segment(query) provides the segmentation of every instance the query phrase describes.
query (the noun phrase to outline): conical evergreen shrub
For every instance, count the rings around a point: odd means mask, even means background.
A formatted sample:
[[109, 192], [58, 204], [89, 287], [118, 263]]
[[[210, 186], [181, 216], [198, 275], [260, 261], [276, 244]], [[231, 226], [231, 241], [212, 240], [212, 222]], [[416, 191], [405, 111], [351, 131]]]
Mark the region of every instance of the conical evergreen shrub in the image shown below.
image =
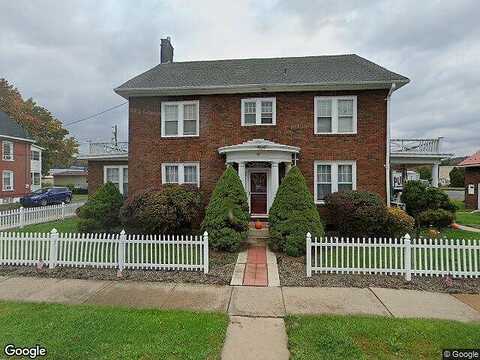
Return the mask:
[[234, 251], [238, 249], [241, 242], [246, 240], [248, 233], [248, 225], [250, 218], [247, 196], [242, 183], [236, 171], [229, 165], [218, 181], [205, 212], [205, 217], [202, 223], [202, 232], [207, 231], [209, 235], [209, 244], [214, 250]]
[[309, 231], [314, 236], [323, 236], [324, 232], [322, 223], [312, 195], [308, 189], [304, 178], [298, 167], [292, 167], [279, 186], [276, 196], [269, 212], [270, 246], [275, 250], [284, 252], [291, 256], [299, 256], [305, 253], [306, 241], [306, 235]]

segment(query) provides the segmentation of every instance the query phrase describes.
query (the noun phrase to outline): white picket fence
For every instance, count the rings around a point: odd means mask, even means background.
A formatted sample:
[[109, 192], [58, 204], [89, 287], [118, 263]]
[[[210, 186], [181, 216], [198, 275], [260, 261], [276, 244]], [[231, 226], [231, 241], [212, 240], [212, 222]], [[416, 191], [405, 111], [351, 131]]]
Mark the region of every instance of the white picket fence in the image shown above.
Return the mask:
[[18, 209], [0, 212], [0, 230], [5, 230], [28, 225], [52, 221], [58, 220], [74, 216], [77, 209], [84, 204], [84, 202], [78, 203], [62, 204], [40, 207], [24, 208], [22, 207]]
[[346, 273], [404, 275], [407, 281], [411, 280], [411, 275], [428, 276], [444, 276], [449, 275], [454, 277], [475, 278], [480, 277], [480, 240], [426, 239], [412, 239], [408, 234], [400, 239], [378, 238], [340, 238], [334, 237], [312, 238], [311, 234], [307, 232], [306, 241], [306, 271], [309, 278], [313, 273]]
[[51, 268], [58, 266], [71, 267], [117, 268], [121, 271], [126, 268], [131, 269], [184, 270], [202, 270], [208, 274], [209, 266], [208, 233], [200, 235], [128, 235], [123, 231], [119, 234], [96, 234], [58, 233], [55, 228], [49, 233], [26, 233], [4, 232], [0, 233], [0, 265], [35, 265], [42, 261]]

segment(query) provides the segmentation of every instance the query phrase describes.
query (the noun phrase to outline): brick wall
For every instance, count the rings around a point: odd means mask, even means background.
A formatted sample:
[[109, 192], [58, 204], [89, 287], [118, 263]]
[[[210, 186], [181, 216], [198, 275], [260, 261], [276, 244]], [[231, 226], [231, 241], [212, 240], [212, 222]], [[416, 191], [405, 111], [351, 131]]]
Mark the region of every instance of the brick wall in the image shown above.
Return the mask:
[[[188, 96], [180, 97], [139, 97], [130, 99], [129, 108], [129, 193], [132, 194], [148, 186], [155, 186], [161, 184], [161, 162], [200, 161], [201, 189], [209, 196], [225, 167], [225, 159], [216, 151], [219, 147], [236, 144], [256, 138], [261, 138], [284, 144], [297, 146], [301, 148], [300, 158], [298, 164], [305, 177], [310, 189], [313, 194], [313, 166], [315, 160], [357, 160], [357, 189], [376, 192], [385, 198], [386, 116], [386, 90], [371, 90], [352, 92], [314, 92], [292, 93]], [[357, 95], [358, 122], [356, 135], [314, 135], [314, 96]], [[161, 122], [161, 101], [200, 100], [200, 136], [193, 138], [160, 138]], [[276, 127], [265, 126], [241, 127], [241, 98], [256, 97], [276, 96]]]
[[[478, 187], [480, 183], [480, 166], [476, 167], [465, 167], [465, 204], [467, 208], [471, 209], [475, 209], [479, 208], [478, 205]], [[470, 184], [474, 185], [475, 191], [474, 195], [468, 195], [468, 185]]]
[[114, 161], [98, 160], [94, 161], [89, 159], [88, 164], [88, 174], [87, 178], [88, 186], [88, 193], [93, 194], [97, 189], [100, 186], [104, 183], [104, 166], [113, 165], [128, 165], [126, 161]]
[[[30, 187], [31, 182], [30, 175], [30, 143], [1, 138], [0, 137], [0, 198], [20, 197], [31, 192]], [[9, 170], [14, 172], [14, 191], [3, 191], [3, 170]], [[14, 161], [7, 161], [3, 160], [3, 150], [1, 143], [4, 140], [13, 142], [14, 146]]]

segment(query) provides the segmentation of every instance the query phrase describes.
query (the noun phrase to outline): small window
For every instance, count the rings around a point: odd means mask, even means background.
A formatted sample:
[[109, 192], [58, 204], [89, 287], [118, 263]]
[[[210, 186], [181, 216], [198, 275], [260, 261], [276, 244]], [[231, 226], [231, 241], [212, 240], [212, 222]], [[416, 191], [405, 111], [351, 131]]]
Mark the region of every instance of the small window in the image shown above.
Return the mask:
[[2, 190], [5, 191], [13, 191], [14, 189], [14, 174], [12, 171], [6, 170], [2, 172]]
[[241, 104], [241, 122], [242, 126], [263, 125], [276, 125], [276, 98], [255, 98], [253, 99], [242, 99]]
[[314, 110], [315, 114], [314, 127], [315, 134], [353, 134], [357, 132], [357, 100], [356, 96], [349, 96], [345, 97], [315, 97]]
[[31, 159], [36, 161], [40, 160], [40, 152], [35, 150], [32, 150], [31, 153]]
[[180, 101], [178, 102], [162, 102], [161, 120], [162, 126], [162, 137], [174, 137], [197, 136], [199, 135], [199, 101]]
[[32, 172], [31, 175], [31, 181], [32, 185], [41, 185], [41, 174], [37, 172]]
[[125, 197], [128, 193], [128, 166], [104, 166], [104, 183], [109, 182], [113, 183], [119, 190]]
[[316, 161], [314, 167], [314, 177], [315, 181], [314, 194], [316, 203], [323, 203], [327, 195], [335, 192], [342, 191], [356, 190], [356, 163], [353, 161], [336, 161], [331, 162], [327, 161]]
[[14, 146], [13, 142], [9, 141], [3, 141], [2, 144], [3, 160], [9, 161], [13, 161], [14, 159]]
[[199, 186], [199, 163], [173, 163], [169, 164], [162, 164], [162, 183], [166, 184], [170, 183], [173, 184], [190, 184], [194, 185]]

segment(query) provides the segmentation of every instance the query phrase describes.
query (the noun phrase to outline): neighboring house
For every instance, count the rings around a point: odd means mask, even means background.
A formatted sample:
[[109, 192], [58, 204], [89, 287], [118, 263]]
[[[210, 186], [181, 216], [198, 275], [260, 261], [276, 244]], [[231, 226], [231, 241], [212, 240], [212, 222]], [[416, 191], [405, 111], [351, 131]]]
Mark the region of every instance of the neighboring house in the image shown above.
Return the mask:
[[458, 166], [465, 168], [465, 204], [467, 208], [474, 209], [480, 209], [480, 150], [474, 154], [461, 162]]
[[92, 151], [86, 157], [89, 161], [89, 191], [93, 190], [107, 180], [114, 181], [124, 194], [128, 190], [131, 194], [167, 183], [196, 184], [208, 198], [228, 162], [237, 170], [247, 192], [252, 215], [261, 217], [267, 215], [281, 181], [292, 165], [297, 165], [302, 172], [317, 204], [322, 204], [327, 194], [343, 190], [355, 189], [376, 192], [388, 202], [390, 189], [389, 145], [389, 102], [391, 93], [409, 82], [408, 78], [390, 71], [357, 55], [319, 56], [302, 57], [179, 62], [173, 62], [173, 48], [168, 37], [161, 42], [161, 64], [132, 79], [114, 90], [129, 101], [129, 149], [103, 143], [103, 153]]
[[78, 189], [87, 189], [88, 187], [87, 177], [88, 173], [85, 169], [79, 169], [72, 168], [68, 169], [63, 169], [63, 171], [57, 171], [53, 173], [53, 186], [65, 186], [72, 185]]
[[[4, 112], [0, 110], [0, 137], [2, 153], [0, 163], [1, 184], [0, 191], [0, 202], [4, 203], [16, 201], [22, 196], [31, 192], [33, 181], [38, 187], [38, 177], [34, 173], [41, 173], [41, 156], [42, 148], [34, 145], [34, 141], [19, 124]], [[35, 159], [31, 158], [35, 153]], [[38, 161], [36, 159], [38, 154]]]

